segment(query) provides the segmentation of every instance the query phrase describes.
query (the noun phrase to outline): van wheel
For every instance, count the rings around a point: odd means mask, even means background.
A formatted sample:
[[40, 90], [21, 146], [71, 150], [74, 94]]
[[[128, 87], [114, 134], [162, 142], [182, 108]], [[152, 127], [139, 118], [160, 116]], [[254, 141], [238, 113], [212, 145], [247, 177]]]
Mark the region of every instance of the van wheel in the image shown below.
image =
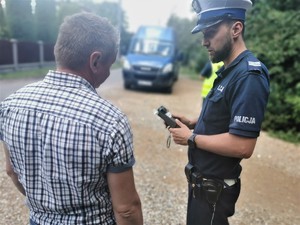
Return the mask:
[[165, 89], [165, 93], [171, 94], [173, 90], [173, 86], [170, 86]]
[[131, 87], [131, 85], [130, 84], [125, 82], [124, 85], [124, 89], [130, 89]]

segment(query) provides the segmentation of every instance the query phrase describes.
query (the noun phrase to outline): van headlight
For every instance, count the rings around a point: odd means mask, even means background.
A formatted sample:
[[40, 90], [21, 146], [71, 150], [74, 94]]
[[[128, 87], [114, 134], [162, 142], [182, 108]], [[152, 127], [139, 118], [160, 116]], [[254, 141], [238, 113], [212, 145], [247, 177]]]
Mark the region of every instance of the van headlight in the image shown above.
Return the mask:
[[131, 66], [128, 60], [126, 59], [124, 59], [123, 64], [123, 68], [127, 70], [130, 70], [131, 68]]
[[173, 68], [173, 64], [172, 63], [168, 63], [168, 65], [167, 63], [163, 69], [162, 73], [168, 73], [172, 72]]

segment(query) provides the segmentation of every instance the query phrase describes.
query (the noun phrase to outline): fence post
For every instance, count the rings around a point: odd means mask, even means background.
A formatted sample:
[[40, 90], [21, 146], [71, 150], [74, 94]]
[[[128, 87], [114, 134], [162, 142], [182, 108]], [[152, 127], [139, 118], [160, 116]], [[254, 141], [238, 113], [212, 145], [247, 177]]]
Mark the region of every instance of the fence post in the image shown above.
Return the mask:
[[39, 40], [41, 41], [38, 41], [39, 47], [39, 59], [40, 67], [43, 67], [44, 63], [44, 48], [43, 41]]
[[15, 70], [17, 71], [19, 66], [18, 65], [18, 51], [17, 47], [18, 43], [17, 39], [12, 39], [10, 40], [12, 44], [13, 61], [14, 69]]

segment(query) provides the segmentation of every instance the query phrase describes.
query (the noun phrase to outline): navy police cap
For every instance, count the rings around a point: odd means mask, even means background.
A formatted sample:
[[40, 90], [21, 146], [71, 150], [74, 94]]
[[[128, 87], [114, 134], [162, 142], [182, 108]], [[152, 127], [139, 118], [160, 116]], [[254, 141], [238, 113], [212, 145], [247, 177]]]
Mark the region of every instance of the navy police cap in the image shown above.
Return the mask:
[[245, 21], [246, 10], [250, 9], [253, 3], [249, 0], [192, 0], [192, 6], [197, 14], [198, 18], [197, 24], [191, 32], [194, 34], [202, 30], [219, 23], [225, 19], [233, 19]]

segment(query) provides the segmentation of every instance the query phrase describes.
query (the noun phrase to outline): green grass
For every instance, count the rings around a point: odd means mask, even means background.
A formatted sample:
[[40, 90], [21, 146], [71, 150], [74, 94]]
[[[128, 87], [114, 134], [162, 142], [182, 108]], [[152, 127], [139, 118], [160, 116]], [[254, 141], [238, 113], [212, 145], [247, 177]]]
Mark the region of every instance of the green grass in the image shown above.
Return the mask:
[[199, 79], [199, 73], [198, 75], [195, 71], [188, 67], [182, 66], [181, 65], [180, 71], [180, 75], [185, 76], [187, 76], [192, 79]]
[[[51, 69], [52, 70], [56, 68], [54, 67], [43, 67], [45, 68], [26, 69], [27, 70], [17, 71], [13, 71], [1, 73], [0, 71], [0, 79], [9, 79], [24, 78], [37, 77], [41, 77], [45, 76], [47, 72]], [[187, 67], [183, 67], [183, 65], [180, 69], [180, 74], [183, 76], [187, 76], [191, 78], [192, 79], [197, 79], [199, 78], [199, 74], [198, 74], [189, 68]], [[120, 68], [121, 66], [121, 62], [117, 61], [112, 65], [112, 69]]]
[[[0, 79], [14, 79], [21, 78], [40, 77], [44, 77], [50, 69], [53, 70], [56, 68], [52, 66], [53, 67], [45, 67], [41, 68], [29, 69], [18, 71], [12, 71], [0, 73]], [[119, 68], [121, 67], [121, 63], [119, 62], [117, 62], [112, 65], [112, 69]]]
[[40, 77], [45, 76], [49, 69], [55, 69], [52, 67], [43, 67], [45, 68], [28, 69], [20, 71], [12, 71], [8, 72], [0, 73], [0, 79], [10, 79], [23, 78], [36, 77]]

